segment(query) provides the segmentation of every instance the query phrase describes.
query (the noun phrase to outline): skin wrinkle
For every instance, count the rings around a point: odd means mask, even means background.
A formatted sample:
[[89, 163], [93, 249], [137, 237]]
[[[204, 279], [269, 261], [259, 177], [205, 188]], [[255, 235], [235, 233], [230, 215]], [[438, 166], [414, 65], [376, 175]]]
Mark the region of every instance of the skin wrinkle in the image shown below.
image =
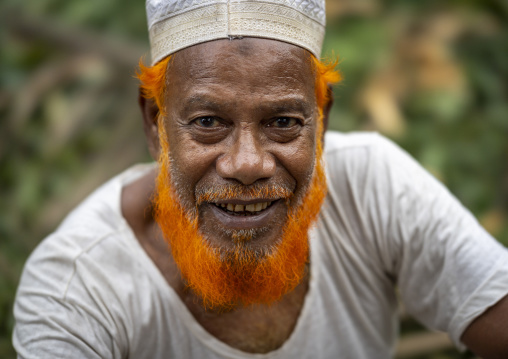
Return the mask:
[[[185, 182], [185, 178], [182, 178], [182, 171], [179, 170], [177, 163], [169, 153], [169, 158], [170, 176], [173, 182], [173, 186], [176, 188], [180, 188], [184, 191], [192, 190], [192, 188], [186, 180]], [[193, 203], [180, 196], [176, 193], [179, 202], [182, 203], [183, 208], [187, 208], [188, 215], [194, 217], [197, 215], [197, 208], [193, 204]]]
[[[198, 199], [205, 191], [198, 185], [210, 183], [208, 195], [216, 199], [238, 198], [246, 194], [230, 192], [217, 195], [221, 191], [214, 187], [214, 179], [205, 174], [197, 185], [190, 183], [184, 175], [185, 168], [179, 168], [179, 158], [173, 157], [165, 129], [170, 124], [167, 116], [160, 116], [158, 130], [162, 151], [159, 157], [160, 171], [157, 181], [156, 218], [168, 242], [173, 256], [190, 288], [201, 297], [206, 307], [224, 307], [257, 303], [271, 303], [295, 287], [301, 280], [308, 257], [307, 230], [316, 217], [326, 192], [326, 182], [323, 170], [321, 141], [323, 126], [321, 119], [323, 106], [327, 103], [328, 85], [339, 77], [332, 69], [312, 58], [310, 64], [315, 75], [315, 100], [319, 108], [315, 117], [317, 128], [304, 122], [301, 131], [314, 131], [314, 164], [303, 174], [302, 181], [290, 181], [277, 173], [273, 181], [289, 185], [290, 193], [299, 193], [298, 196], [289, 196], [285, 199], [287, 211], [286, 224], [282, 233], [275, 241], [258, 246], [248, 243], [254, 238], [273, 231], [270, 226], [248, 230], [233, 231], [214, 223], [211, 228], [200, 231], [200, 206], [211, 198]], [[165, 85], [144, 83], [144, 77], [142, 72], [139, 76], [147, 90], [142, 91], [149, 96], [165, 96]], [[202, 236], [200, 232], [209, 233], [221, 231], [234, 240], [234, 245], [222, 245], [213, 237]], [[202, 153], [204, 157], [215, 145], [198, 146], [191, 142], [186, 145], [191, 153]], [[254, 142], [253, 146], [263, 146], [272, 143], [265, 139], [260, 142]], [[265, 196], [273, 191], [261, 180]], [[286, 164], [275, 157], [277, 168], [284, 168]], [[203, 64], [204, 60], [190, 61], [190, 67]], [[284, 156], [297, 154], [299, 150], [295, 149]], [[183, 193], [193, 193], [193, 198], [182, 196]], [[164, 95], [158, 94], [153, 89], [163, 90]], [[246, 132], [256, 130], [247, 125]], [[301, 141], [302, 134], [292, 141]], [[179, 133], [172, 133], [173, 138], [178, 138]], [[257, 86], [246, 85], [257, 91]], [[158, 69], [167, 69], [163, 63]], [[288, 87], [275, 85], [275, 89]], [[233, 96], [226, 91], [226, 98]], [[205, 82], [214, 79], [211, 75]], [[270, 62], [276, 65], [278, 61], [274, 60]], [[293, 81], [294, 77], [284, 77]]]

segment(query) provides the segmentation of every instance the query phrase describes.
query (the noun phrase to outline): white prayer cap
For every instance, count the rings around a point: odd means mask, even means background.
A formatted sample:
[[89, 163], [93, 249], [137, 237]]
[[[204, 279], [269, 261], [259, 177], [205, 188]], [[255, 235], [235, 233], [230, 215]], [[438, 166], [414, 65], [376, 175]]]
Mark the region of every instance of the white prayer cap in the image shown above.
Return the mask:
[[152, 58], [152, 65], [174, 52], [199, 43], [218, 39], [240, 37], [257, 37], [273, 39], [297, 45], [308, 50], [316, 56], [320, 56], [325, 26], [325, 0], [146, 0], [146, 6]]

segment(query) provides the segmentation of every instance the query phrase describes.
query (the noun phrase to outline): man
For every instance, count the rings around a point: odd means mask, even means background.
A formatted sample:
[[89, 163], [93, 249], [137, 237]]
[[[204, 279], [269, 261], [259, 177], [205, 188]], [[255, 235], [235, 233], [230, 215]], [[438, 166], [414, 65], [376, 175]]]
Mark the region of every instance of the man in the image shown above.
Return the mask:
[[158, 165], [134, 166], [101, 187], [68, 216], [61, 226], [39, 246], [27, 263], [18, 291], [15, 309], [16, 323], [13, 340], [20, 357], [47, 358], [262, 358], [391, 358], [397, 334], [395, 285], [409, 312], [431, 328], [448, 331], [458, 347], [468, 346], [487, 358], [508, 357], [508, 255], [446, 190], [397, 147], [376, 134], [324, 134], [331, 102], [328, 86], [340, 79], [332, 67], [318, 61], [324, 27], [324, 2], [248, 1], [147, 1], [152, 50], [153, 67], [141, 66], [141, 105], [150, 151]]

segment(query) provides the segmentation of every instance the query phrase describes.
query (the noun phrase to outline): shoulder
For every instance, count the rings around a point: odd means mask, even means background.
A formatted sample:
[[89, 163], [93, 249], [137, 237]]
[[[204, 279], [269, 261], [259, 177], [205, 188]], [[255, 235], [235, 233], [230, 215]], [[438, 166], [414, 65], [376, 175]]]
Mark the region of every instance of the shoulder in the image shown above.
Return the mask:
[[[355, 242], [364, 244], [360, 252], [371, 258], [379, 258], [380, 267], [394, 278], [398, 276], [399, 269], [404, 259], [405, 244], [416, 237], [415, 233], [429, 232], [439, 224], [443, 223], [453, 226], [448, 214], [457, 212], [457, 202], [441, 184], [426, 171], [407, 153], [387, 138], [375, 133], [359, 133], [343, 134], [330, 132], [325, 139], [326, 153], [325, 159], [328, 183], [328, 195], [322, 215], [332, 221], [343, 223], [344, 230]], [[411, 247], [425, 245], [428, 249], [430, 241], [411, 241]], [[442, 246], [431, 246], [434, 251], [442, 250]]]
[[26, 262], [23, 275], [20, 283], [19, 292], [26, 286], [31, 285], [41, 286], [44, 282], [54, 295], [65, 297], [67, 291], [76, 274], [85, 271], [91, 270], [91, 267], [80, 267], [83, 262], [99, 262], [105, 271], [113, 261], [122, 260], [123, 257], [131, 257], [136, 249], [130, 229], [121, 214], [119, 200], [124, 180], [132, 173], [131, 169], [110, 180], [96, 190], [70, 213], [56, 230], [40, 243]]
[[[437, 185], [437, 181], [413, 158], [403, 149], [389, 139], [377, 133], [371, 132], [355, 132], [346, 134], [332, 131], [327, 131], [325, 138], [325, 147], [324, 151], [327, 173], [331, 186], [336, 185], [337, 180], [344, 181], [351, 185], [355, 185], [384, 192], [388, 195], [398, 196], [406, 193], [418, 191], [420, 186]], [[372, 194], [376, 192], [365, 192]]]
[[56, 231], [43, 240], [27, 260], [17, 292], [14, 310], [16, 325], [13, 339], [17, 350], [24, 350], [45, 337], [62, 337], [63, 342], [74, 341], [78, 342], [90, 340], [90, 345], [101, 338], [103, 342], [94, 344], [97, 348], [104, 347], [109, 349], [122, 347], [119, 343], [126, 342], [128, 335], [126, 327], [120, 324], [129, 320], [126, 316], [133, 312], [118, 310], [128, 304], [137, 291], [145, 291], [154, 286], [150, 282], [149, 268], [143, 261], [144, 253], [121, 214], [118, 199], [126, 172], [101, 186], [69, 214]]
[[324, 153], [328, 179], [330, 188], [336, 187], [341, 190], [357, 188], [362, 189], [361, 193], [368, 195], [374, 192], [363, 190], [370, 189], [403, 188], [403, 184], [411, 183], [411, 177], [418, 176], [422, 168], [403, 150], [390, 140], [377, 133], [371, 132], [363, 132], [343, 133], [328, 131], [325, 136], [325, 144]]

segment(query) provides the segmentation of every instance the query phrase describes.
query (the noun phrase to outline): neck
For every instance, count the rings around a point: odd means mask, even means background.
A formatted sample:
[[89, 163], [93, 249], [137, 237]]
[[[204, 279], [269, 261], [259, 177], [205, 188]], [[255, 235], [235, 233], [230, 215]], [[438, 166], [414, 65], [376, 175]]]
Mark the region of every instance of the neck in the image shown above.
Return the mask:
[[292, 291], [288, 293], [279, 300], [269, 305], [253, 305], [246, 307], [239, 306], [226, 311], [205, 309], [201, 304], [201, 300], [192, 293], [188, 293], [182, 300], [194, 317], [207, 332], [228, 345], [246, 352], [255, 353], [266, 353], [280, 348], [291, 335], [299, 318], [309, 286], [309, 276], [307, 273], [301, 283]]

